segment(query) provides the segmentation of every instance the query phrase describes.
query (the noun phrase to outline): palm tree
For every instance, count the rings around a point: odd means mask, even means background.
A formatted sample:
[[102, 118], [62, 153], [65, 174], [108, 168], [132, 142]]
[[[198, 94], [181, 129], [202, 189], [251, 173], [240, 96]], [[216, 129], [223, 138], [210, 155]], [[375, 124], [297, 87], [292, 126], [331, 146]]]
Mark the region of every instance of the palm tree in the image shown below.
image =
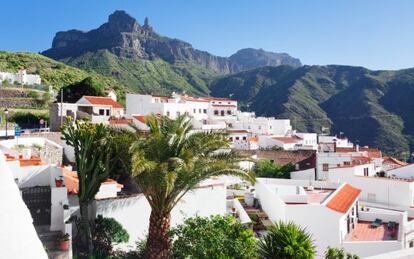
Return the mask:
[[311, 235], [306, 232], [306, 230], [296, 225], [292, 222], [287, 223], [279, 222], [269, 228], [265, 237], [258, 242], [258, 257], [264, 259], [274, 259], [278, 258], [295, 259], [312, 259], [316, 254], [316, 249], [313, 243]]
[[92, 236], [89, 218], [89, 207], [100, 187], [102, 182], [108, 178], [109, 174], [111, 158], [111, 139], [108, 133], [108, 129], [103, 124], [92, 124], [88, 122], [74, 121], [68, 120], [62, 128], [62, 138], [66, 143], [74, 148], [77, 172], [79, 181], [79, 188], [78, 197], [80, 209], [81, 223], [81, 235], [83, 244], [90, 255], [93, 251], [93, 247]]
[[150, 133], [142, 137], [134, 143], [131, 149], [133, 155], [132, 160], [132, 167], [134, 179], [147, 199], [151, 207], [150, 221], [147, 244], [145, 253], [147, 258], [170, 258], [171, 239], [169, 235], [171, 211], [184, 195], [189, 191], [197, 187], [200, 182], [214, 176], [230, 174], [240, 176], [253, 182], [255, 177], [251, 173], [241, 170], [238, 164], [241, 157], [230, 151], [227, 138], [224, 132], [201, 132], [195, 133], [191, 131], [192, 127], [190, 119], [186, 116], [179, 116], [175, 121], [164, 116], [158, 118], [153, 115], [146, 117], [146, 122], [150, 129]]

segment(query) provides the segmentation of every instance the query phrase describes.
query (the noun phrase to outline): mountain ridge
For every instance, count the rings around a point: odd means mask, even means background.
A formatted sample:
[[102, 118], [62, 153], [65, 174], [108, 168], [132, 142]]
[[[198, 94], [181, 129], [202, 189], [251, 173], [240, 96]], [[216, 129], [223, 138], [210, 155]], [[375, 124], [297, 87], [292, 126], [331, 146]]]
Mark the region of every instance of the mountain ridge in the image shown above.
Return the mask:
[[[215, 76], [229, 74], [265, 65], [281, 65], [286, 64], [294, 66], [301, 66], [300, 60], [291, 57], [285, 53], [274, 53], [261, 50], [247, 49], [241, 50], [230, 57], [222, 57], [213, 55], [205, 51], [196, 49], [189, 43], [178, 39], [174, 39], [157, 34], [151, 26], [147, 18], [142, 26], [132, 17], [124, 11], [116, 11], [108, 17], [108, 21], [96, 29], [85, 32], [78, 30], [72, 30], [56, 33], [51, 48], [41, 54], [77, 67], [98, 72], [103, 70], [90, 63], [91, 56], [97, 59], [92, 62], [97, 63], [103, 51], [107, 51], [105, 58], [110, 59], [112, 64], [116, 67], [127, 67], [131, 69], [126, 73], [107, 66], [105, 76], [119, 76], [120, 80], [132, 90], [146, 92], [150, 86], [135, 72], [146, 69], [147, 64], [158, 71], [157, 76], [163, 78], [163, 74], [174, 74], [177, 80], [170, 81], [166, 78], [157, 81], [153, 76], [150, 81], [162, 86], [149, 91], [160, 89], [164, 86], [170, 89], [181, 90], [197, 94], [208, 94], [208, 85], [211, 78]], [[180, 81], [184, 84], [195, 85], [194, 88], [186, 86], [182, 88], [178, 85], [172, 86], [176, 81]], [[88, 62], [82, 57], [88, 54]], [[89, 63], [88, 67], [85, 63]]]
[[227, 97], [231, 94], [235, 99], [239, 100], [242, 107], [246, 110], [253, 110], [259, 115], [272, 116], [291, 119], [294, 127], [301, 131], [322, 133], [322, 127], [330, 129], [331, 133], [345, 132], [347, 136], [363, 145], [379, 147], [388, 154], [407, 159], [410, 151], [414, 149], [414, 119], [410, 114], [410, 110], [414, 110], [414, 105], [410, 100], [414, 98], [414, 69], [395, 71], [374, 71], [361, 67], [331, 65], [327, 66], [304, 66], [297, 68], [283, 66], [259, 68], [223, 77], [214, 81], [211, 86], [212, 96]]

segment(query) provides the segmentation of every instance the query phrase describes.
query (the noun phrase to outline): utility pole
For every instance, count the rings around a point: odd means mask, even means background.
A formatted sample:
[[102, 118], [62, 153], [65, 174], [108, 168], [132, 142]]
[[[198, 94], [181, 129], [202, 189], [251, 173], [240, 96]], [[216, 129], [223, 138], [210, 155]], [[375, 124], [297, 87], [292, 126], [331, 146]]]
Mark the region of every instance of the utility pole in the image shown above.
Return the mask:
[[62, 127], [63, 123], [63, 88], [61, 88], [60, 108], [60, 127]]

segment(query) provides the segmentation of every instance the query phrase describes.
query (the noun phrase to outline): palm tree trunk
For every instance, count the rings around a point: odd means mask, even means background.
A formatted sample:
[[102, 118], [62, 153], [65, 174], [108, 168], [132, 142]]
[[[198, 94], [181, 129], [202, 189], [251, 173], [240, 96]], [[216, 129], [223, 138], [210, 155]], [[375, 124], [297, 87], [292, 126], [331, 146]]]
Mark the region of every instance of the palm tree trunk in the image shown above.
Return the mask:
[[170, 258], [170, 253], [171, 241], [169, 236], [170, 222], [170, 213], [162, 214], [155, 212], [153, 209], [150, 216], [149, 232], [146, 249], [145, 255], [146, 254], [145, 258], [152, 259], [166, 259]]
[[79, 202], [81, 219], [81, 232], [83, 245], [86, 250], [87, 247], [88, 254], [92, 254], [94, 249], [93, 247], [92, 236], [89, 218], [89, 206], [88, 202]]

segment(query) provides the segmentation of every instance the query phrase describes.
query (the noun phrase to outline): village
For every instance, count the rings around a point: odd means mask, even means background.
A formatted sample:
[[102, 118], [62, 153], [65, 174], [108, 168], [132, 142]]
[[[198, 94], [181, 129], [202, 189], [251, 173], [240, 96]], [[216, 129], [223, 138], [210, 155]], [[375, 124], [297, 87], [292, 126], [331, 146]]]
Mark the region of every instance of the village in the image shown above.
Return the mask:
[[[215, 176], [203, 181], [193, 190], [185, 194], [171, 212], [171, 226], [183, 224], [186, 218], [197, 216], [232, 215], [243, 225], [253, 230], [257, 238], [265, 235], [266, 227], [276, 222], [292, 222], [306, 229], [312, 236], [315, 242], [317, 258], [323, 258], [327, 247], [339, 247], [362, 258], [384, 254], [401, 253], [414, 246], [414, 165], [383, 154], [380, 149], [356, 144], [344, 136], [298, 132], [292, 126], [290, 120], [256, 116], [254, 112], [243, 112], [239, 110], [237, 101], [231, 98], [199, 97], [176, 93], [166, 96], [127, 94], [125, 107], [118, 102], [114, 91], [109, 91], [108, 97], [84, 96], [75, 103], [55, 102], [49, 106], [50, 121], [48, 129], [39, 133], [10, 132], [6, 139], [0, 141], [1, 195], [6, 198], [1, 216], [2, 229], [14, 235], [2, 236], [2, 244], [9, 248], [1, 253], [3, 258], [12, 258], [17, 253], [26, 258], [73, 258], [72, 241], [77, 232], [76, 223], [71, 220], [80, 210], [78, 196], [80, 185], [76, 170], [71, 166], [75, 161], [74, 149], [61, 140], [60, 129], [67, 120], [82, 120], [120, 130], [149, 132], [150, 128], [147, 120], [148, 116], [167, 117], [174, 120], [185, 114], [190, 120], [193, 135], [202, 132], [225, 132], [231, 149], [249, 158], [238, 163], [245, 171], [254, 170], [258, 161], [266, 160], [281, 166], [290, 164], [293, 168], [285, 178], [257, 177], [254, 184], [236, 176]], [[121, 181], [109, 178], [102, 182], [94, 198], [90, 212], [92, 218], [109, 217], [118, 221], [129, 234], [129, 240], [117, 245], [118, 249], [127, 251], [135, 248], [135, 244], [147, 237], [151, 207], [144, 194]], [[64, 247], [58, 242], [62, 235], [66, 237]]]

